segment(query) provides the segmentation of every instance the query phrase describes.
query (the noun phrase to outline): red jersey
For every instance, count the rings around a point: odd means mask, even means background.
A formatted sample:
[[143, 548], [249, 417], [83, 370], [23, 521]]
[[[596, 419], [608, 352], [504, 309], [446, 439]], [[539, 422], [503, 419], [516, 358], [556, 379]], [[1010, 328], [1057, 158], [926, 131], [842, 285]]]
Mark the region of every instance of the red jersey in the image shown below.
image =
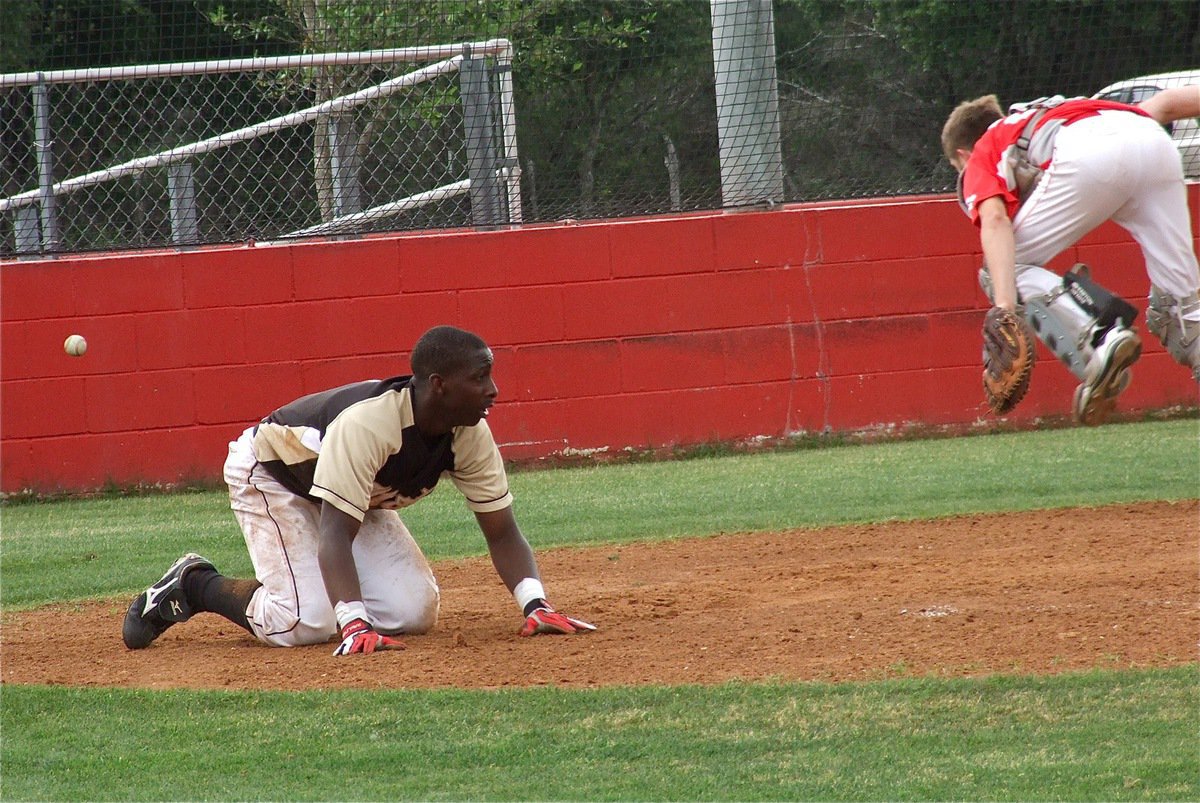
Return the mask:
[[[1004, 201], [1010, 218], [1014, 216], [1020, 204], [1012, 163], [1015, 158], [1013, 152], [1027, 122], [1040, 109], [1036, 106], [1012, 113], [992, 124], [976, 143], [962, 177], [962, 193], [968, 214], [975, 225], [979, 225], [978, 204], [991, 197], [1000, 196]], [[1072, 98], [1048, 109], [1036, 126], [1035, 133], [1048, 123], [1056, 120], [1065, 125], [1108, 111], [1130, 112], [1149, 117], [1144, 111], [1131, 105], [1110, 101], [1085, 98]], [[1051, 161], [1047, 158], [1039, 167], [1046, 168]]]

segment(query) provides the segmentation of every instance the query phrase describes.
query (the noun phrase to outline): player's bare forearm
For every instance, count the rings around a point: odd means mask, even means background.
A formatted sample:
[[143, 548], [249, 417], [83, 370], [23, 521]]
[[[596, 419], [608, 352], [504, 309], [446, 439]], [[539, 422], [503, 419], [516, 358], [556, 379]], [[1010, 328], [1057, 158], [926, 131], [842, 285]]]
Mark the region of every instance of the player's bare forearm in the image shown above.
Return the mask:
[[1183, 118], [1200, 117], [1200, 84], [1170, 88], [1159, 92], [1137, 105], [1161, 124], [1166, 124]]
[[351, 544], [360, 526], [360, 522], [327, 502], [322, 502], [318, 551], [318, 562], [331, 603], [335, 605], [340, 601], [348, 602], [362, 599], [360, 584], [357, 569], [354, 563]]
[[540, 579], [535, 558], [531, 548], [521, 532], [511, 507], [502, 510], [485, 513], [476, 513], [476, 519], [487, 541], [490, 556], [497, 573], [511, 592], [522, 579], [529, 578]]
[[1017, 301], [1017, 294], [1015, 282], [1015, 241], [1011, 221], [1007, 214], [1003, 200], [998, 197], [985, 199], [979, 206], [980, 222], [980, 239], [985, 262], [991, 278], [994, 305], [1014, 311]]

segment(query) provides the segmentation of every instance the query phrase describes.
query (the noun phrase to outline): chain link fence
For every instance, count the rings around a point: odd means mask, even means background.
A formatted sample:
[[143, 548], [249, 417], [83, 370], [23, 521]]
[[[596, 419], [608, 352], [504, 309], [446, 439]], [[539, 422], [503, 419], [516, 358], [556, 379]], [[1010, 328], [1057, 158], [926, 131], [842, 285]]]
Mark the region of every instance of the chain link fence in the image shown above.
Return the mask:
[[6, 0], [0, 55], [0, 256], [202, 244], [294, 237], [615, 217], [748, 205], [950, 191], [954, 176], [941, 157], [938, 136], [947, 112], [961, 100], [994, 91], [1006, 103], [1048, 94], [1091, 95], [1117, 80], [1200, 67], [1200, 5], [1191, 0], [1153, 2], [890, 0], [211, 0], [167, 2], [106, 0]]

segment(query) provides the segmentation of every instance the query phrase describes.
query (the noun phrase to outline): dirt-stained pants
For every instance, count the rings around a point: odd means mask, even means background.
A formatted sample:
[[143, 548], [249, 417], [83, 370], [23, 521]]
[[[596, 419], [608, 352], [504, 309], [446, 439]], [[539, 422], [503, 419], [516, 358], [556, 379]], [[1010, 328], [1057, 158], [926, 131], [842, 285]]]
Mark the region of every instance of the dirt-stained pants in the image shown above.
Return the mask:
[[[257, 578], [263, 585], [254, 594], [246, 612], [253, 634], [262, 641], [272, 646], [293, 646], [325, 642], [338, 635], [338, 627], [317, 560], [320, 506], [285, 489], [256, 462], [251, 444], [252, 428], [231, 444], [223, 475], [229, 488], [231, 507], [242, 530]], [[375, 628], [385, 634], [428, 632], [436, 622], [439, 609], [439, 589], [428, 562], [395, 510], [370, 510], [351, 546], [365, 606]]]

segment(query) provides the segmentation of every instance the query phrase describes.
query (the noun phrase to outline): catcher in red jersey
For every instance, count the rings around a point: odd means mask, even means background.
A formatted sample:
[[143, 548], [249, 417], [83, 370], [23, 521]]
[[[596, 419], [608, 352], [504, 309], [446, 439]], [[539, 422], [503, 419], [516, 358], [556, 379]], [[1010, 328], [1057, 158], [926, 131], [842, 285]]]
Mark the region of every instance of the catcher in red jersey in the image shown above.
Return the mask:
[[960, 104], [946, 120], [941, 138], [944, 155], [959, 172], [959, 197], [964, 210], [979, 231], [985, 265], [979, 281], [996, 307], [1021, 311], [1035, 333], [1080, 380], [1073, 399], [1073, 414], [1082, 424], [1102, 424], [1131, 379], [1130, 368], [1141, 354], [1141, 341], [1133, 327], [1136, 308], [1092, 280], [1084, 265], [1061, 276], [1045, 268], [1046, 263], [1108, 219], [1128, 230], [1143, 251], [1150, 283], [1147, 325], [1173, 356], [1200, 380], [1200, 274], [1195, 253], [1180, 154], [1161, 124], [1200, 113], [1200, 85], [1168, 89], [1136, 106], [1091, 99], [1054, 97], [1012, 106], [1006, 115], [993, 94]]
[[398, 635], [425, 633], [435, 625], [439, 610], [439, 589], [431, 568], [397, 512], [428, 495], [442, 477], [448, 477], [465, 499], [486, 540], [492, 562], [524, 617], [520, 635], [585, 633], [595, 626], [556, 611], [547, 601], [534, 555], [515, 519], [505, 469], [486, 420], [498, 392], [492, 377], [493, 354], [481, 338], [456, 327], [438, 326], [420, 337], [411, 354], [412, 375], [360, 382], [309, 395], [277, 409], [231, 443], [224, 471], [232, 508], [243, 533], [256, 576], [242, 581], [221, 575], [208, 560], [192, 552], [180, 558], [161, 579], [132, 601], [123, 624], [123, 640], [130, 649], [146, 648], [168, 628], [202, 611], [220, 614], [271, 646], [295, 646], [338, 640], [335, 656], [403, 647]]

